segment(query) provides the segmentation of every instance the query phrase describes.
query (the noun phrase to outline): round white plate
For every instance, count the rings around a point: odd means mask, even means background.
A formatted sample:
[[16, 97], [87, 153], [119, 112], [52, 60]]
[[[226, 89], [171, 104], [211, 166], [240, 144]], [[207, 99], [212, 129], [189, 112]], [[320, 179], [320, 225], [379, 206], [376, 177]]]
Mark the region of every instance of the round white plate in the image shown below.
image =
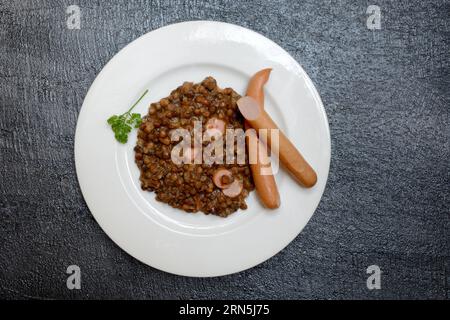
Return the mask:
[[[75, 139], [75, 157], [77, 174], [83, 195], [95, 219], [114, 242], [135, 258], [155, 268], [179, 275], [208, 277], [224, 275], [241, 271], [267, 260], [285, 247], [299, 234], [313, 214], [322, 196], [327, 179], [330, 161], [330, 140], [328, 124], [322, 102], [312, 82], [300, 66], [286, 51], [264, 36], [242, 27], [218, 22], [198, 21], [175, 24], [150, 32], [127, 45], [105, 66], [92, 85], [84, 101], [78, 120]], [[139, 181], [139, 171], [134, 162], [134, 148], [136, 141], [136, 130], [132, 132], [126, 145], [117, 143], [106, 121], [110, 115], [124, 113], [147, 87], [150, 92], [134, 110], [144, 115], [150, 103], [168, 95], [172, 90], [186, 81], [198, 82], [210, 75], [217, 79], [219, 87], [231, 87], [244, 95], [248, 78], [257, 71], [270, 66], [274, 70], [266, 87], [266, 110], [295, 144], [318, 173], [318, 183], [311, 189], [302, 188], [281, 169], [276, 177], [281, 197], [281, 207], [275, 211], [264, 209], [258, 201], [256, 193], [252, 192], [247, 201], [248, 209], [239, 211], [226, 218], [200, 213], [190, 214], [156, 201], [153, 193], [141, 191]]]

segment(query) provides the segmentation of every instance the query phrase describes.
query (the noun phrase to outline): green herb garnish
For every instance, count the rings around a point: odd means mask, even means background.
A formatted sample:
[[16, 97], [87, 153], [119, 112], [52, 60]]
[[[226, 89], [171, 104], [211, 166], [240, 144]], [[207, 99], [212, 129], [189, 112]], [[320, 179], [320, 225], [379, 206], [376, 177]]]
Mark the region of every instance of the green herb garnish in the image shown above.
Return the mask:
[[128, 141], [128, 135], [131, 131], [133, 127], [138, 128], [142, 122], [141, 115], [137, 113], [130, 113], [133, 109], [143, 98], [147, 94], [148, 88], [128, 111], [121, 115], [114, 115], [109, 118], [107, 122], [111, 127], [115, 135], [116, 140], [124, 144]]

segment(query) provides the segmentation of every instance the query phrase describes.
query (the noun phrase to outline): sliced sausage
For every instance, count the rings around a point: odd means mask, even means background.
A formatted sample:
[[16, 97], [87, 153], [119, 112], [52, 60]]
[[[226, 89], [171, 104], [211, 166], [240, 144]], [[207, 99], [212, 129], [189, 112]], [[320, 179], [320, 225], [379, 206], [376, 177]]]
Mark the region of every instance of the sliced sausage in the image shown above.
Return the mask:
[[236, 179], [227, 187], [228, 188], [222, 189], [223, 194], [228, 197], [232, 198], [236, 197], [242, 192], [243, 186], [242, 182], [240, 180]]
[[230, 185], [233, 181], [234, 180], [231, 171], [227, 170], [228, 169], [221, 168], [214, 172], [213, 179], [214, 184], [218, 187], [222, 189], [229, 187]]

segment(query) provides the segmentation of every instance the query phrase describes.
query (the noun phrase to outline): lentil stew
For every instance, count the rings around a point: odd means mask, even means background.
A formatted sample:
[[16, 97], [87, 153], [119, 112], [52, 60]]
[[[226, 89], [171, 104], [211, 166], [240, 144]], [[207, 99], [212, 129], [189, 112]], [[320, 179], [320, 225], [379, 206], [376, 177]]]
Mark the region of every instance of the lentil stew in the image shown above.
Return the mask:
[[[233, 89], [229, 88], [222, 89], [218, 87], [215, 78], [207, 77], [200, 83], [185, 82], [180, 86], [171, 92], [169, 96], [151, 104], [139, 127], [137, 144], [135, 148], [135, 161], [140, 171], [140, 178], [141, 188], [148, 191], [155, 192], [157, 200], [188, 212], [201, 212], [225, 217], [240, 209], [247, 209], [245, 199], [254, 188], [247, 155], [245, 151], [245, 164], [238, 164], [236, 159], [233, 164], [199, 164], [187, 163], [177, 164], [172, 161], [171, 156], [172, 148], [179, 142], [171, 141], [170, 134], [171, 130], [182, 128], [188, 130], [193, 137], [194, 121], [201, 121], [203, 131], [213, 126], [223, 132], [227, 129], [244, 129], [244, 120], [237, 107], [236, 101], [241, 97]], [[235, 160], [239, 150], [235, 147]]]

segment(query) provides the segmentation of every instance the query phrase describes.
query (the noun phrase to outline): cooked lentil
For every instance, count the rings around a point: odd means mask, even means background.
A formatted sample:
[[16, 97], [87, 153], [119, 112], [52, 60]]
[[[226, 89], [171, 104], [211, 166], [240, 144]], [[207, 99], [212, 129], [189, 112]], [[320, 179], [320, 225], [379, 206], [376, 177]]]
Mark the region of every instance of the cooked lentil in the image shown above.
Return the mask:
[[[148, 113], [144, 118], [138, 132], [138, 139], [135, 148], [135, 161], [140, 170], [140, 180], [142, 189], [155, 192], [157, 200], [188, 212], [201, 212], [225, 217], [238, 210], [248, 208], [245, 199], [254, 188], [247, 156], [245, 164], [236, 164], [237, 148], [234, 149], [235, 157], [235, 164], [175, 164], [171, 159], [171, 149], [180, 142], [172, 142], [169, 136], [170, 130], [180, 128], [188, 129], [193, 137], [194, 121], [201, 121], [205, 131], [208, 120], [220, 119], [225, 122], [227, 128], [244, 129], [244, 120], [237, 107], [236, 102], [240, 97], [233, 89], [229, 88], [222, 89], [218, 87], [215, 78], [207, 77], [200, 83], [185, 82], [167, 97], [150, 105]], [[236, 179], [242, 182], [242, 192], [236, 197], [227, 197], [213, 182], [214, 173], [221, 168], [229, 169], [233, 175], [232, 180], [225, 176], [223, 183], [229, 183]], [[224, 155], [226, 146], [224, 142]]]

